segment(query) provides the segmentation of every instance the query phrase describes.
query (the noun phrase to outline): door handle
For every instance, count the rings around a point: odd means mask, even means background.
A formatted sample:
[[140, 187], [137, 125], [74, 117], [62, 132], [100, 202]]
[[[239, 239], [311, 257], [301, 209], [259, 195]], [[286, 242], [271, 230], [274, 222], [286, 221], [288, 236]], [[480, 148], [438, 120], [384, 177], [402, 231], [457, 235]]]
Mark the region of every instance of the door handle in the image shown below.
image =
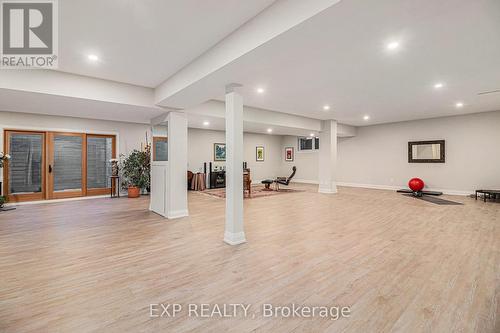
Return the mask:
[[52, 165], [49, 164], [49, 169], [48, 167], [49, 171], [48, 169], [49, 173], [52, 173]]

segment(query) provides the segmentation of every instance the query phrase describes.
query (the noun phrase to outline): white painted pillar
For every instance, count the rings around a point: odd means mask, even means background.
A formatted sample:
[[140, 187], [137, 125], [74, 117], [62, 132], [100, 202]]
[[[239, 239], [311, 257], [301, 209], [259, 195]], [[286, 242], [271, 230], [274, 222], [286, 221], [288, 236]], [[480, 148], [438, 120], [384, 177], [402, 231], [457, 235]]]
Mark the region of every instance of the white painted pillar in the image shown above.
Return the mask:
[[187, 186], [187, 166], [188, 162], [187, 153], [187, 128], [188, 128], [186, 114], [179, 112], [170, 112], [168, 119], [168, 157], [169, 161], [167, 194], [168, 202], [167, 217], [170, 219], [183, 217], [188, 215]]
[[320, 146], [319, 153], [319, 186], [318, 193], [337, 193], [336, 179], [337, 159], [337, 122], [334, 120], [326, 120], [322, 122], [322, 130], [319, 136], [320, 140], [319, 141]]
[[[187, 188], [187, 119], [184, 113], [177, 112], [170, 112], [152, 120], [151, 124], [157, 127], [160, 133], [156, 134], [163, 136], [167, 135], [168, 139], [168, 161], [156, 161], [152, 160], [151, 167], [151, 181], [150, 210], [151, 210], [169, 219], [180, 218], [188, 215]], [[155, 128], [153, 128], [153, 135], [155, 135]]]
[[241, 85], [231, 84], [226, 87], [225, 103], [226, 105], [226, 215], [224, 241], [232, 246], [246, 242], [244, 230], [243, 211], [243, 114], [243, 103], [242, 96], [235, 90]]

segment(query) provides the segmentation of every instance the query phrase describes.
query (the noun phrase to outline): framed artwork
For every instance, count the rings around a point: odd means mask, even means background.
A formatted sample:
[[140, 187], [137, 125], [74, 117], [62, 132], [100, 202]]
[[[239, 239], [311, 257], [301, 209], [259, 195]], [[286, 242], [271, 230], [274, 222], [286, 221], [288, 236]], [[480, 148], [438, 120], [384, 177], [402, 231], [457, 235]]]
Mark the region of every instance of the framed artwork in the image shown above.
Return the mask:
[[294, 148], [292, 147], [286, 147], [285, 150], [285, 161], [294, 161]]
[[408, 142], [408, 163], [445, 163], [445, 140], [435, 140], [431, 141], [426, 141]]
[[264, 161], [264, 147], [262, 146], [257, 146], [256, 149], [256, 161]]
[[214, 143], [214, 161], [226, 161], [226, 144], [224, 143]]

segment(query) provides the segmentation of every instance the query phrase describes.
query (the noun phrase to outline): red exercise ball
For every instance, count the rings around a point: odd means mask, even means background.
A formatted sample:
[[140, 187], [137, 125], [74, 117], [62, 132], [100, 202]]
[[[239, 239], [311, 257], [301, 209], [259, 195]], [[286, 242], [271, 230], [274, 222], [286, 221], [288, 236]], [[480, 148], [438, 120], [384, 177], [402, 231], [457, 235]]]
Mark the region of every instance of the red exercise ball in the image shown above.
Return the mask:
[[420, 178], [413, 178], [409, 181], [408, 185], [411, 190], [415, 192], [419, 192], [423, 189], [425, 184], [424, 183]]

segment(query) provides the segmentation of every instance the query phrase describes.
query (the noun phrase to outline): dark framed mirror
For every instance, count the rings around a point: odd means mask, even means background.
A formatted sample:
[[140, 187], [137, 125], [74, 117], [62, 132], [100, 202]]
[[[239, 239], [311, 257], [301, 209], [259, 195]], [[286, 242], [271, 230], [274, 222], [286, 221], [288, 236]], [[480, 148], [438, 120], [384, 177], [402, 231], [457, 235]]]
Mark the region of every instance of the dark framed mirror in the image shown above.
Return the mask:
[[408, 163], [445, 163], [445, 140], [434, 140], [430, 141], [422, 141], [408, 142]]

